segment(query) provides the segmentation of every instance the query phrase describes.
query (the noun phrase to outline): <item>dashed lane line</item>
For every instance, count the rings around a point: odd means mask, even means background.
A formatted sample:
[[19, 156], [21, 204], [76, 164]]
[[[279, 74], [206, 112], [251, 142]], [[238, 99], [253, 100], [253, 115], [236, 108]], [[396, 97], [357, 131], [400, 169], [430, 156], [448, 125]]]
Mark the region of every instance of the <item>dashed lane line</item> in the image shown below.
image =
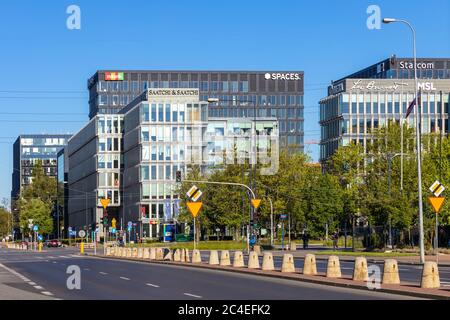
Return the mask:
[[200, 299], [203, 297], [196, 295], [188, 293], [184, 293], [184, 295], [191, 297], [197, 298]]
[[128, 281], [130, 281], [130, 279], [125, 277], [120, 277], [120, 279]]
[[161, 287], [159, 285], [151, 284], [152, 283], [147, 283], [146, 285], [152, 287], [157, 288]]
[[103, 275], [107, 275], [109, 273], [103, 272], [98, 272]]

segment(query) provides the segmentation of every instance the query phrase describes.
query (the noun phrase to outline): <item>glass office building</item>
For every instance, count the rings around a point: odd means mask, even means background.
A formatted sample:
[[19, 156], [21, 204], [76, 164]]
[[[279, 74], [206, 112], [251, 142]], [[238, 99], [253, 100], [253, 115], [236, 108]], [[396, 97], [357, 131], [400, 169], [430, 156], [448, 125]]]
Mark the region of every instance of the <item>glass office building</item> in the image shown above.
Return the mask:
[[[139, 237], [160, 239], [166, 224], [176, 224], [180, 206], [176, 173], [180, 170], [184, 177], [192, 165], [197, 166], [205, 173], [230, 160], [223, 158], [225, 154], [234, 160], [236, 150], [242, 162], [249, 163], [254, 153], [259, 161], [262, 155], [278, 155], [279, 125], [276, 118], [258, 118], [254, 119], [232, 118], [208, 118], [209, 103], [200, 100], [199, 89], [168, 88], [166, 89], [148, 89], [138, 96], [117, 114], [97, 115], [82, 129], [70, 139], [66, 149], [69, 159], [68, 183], [69, 187], [69, 226], [76, 230], [89, 229], [90, 224], [99, 223], [104, 211], [99, 200], [106, 198], [112, 200], [107, 214], [109, 219], [116, 218], [118, 229], [123, 230], [132, 222], [131, 240]], [[256, 148], [251, 141], [253, 132], [257, 133]]]
[[42, 164], [45, 174], [56, 178], [57, 174], [57, 154], [66, 144], [71, 135], [63, 134], [32, 134], [30, 135], [22, 135], [18, 137], [13, 146], [13, 168], [12, 179], [11, 202], [13, 211], [15, 227], [19, 228], [18, 223], [20, 214], [18, 210], [14, 205], [14, 201], [19, 198], [22, 188], [29, 185], [32, 181], [33, 167], [39, 160]]
[[264, 117], [275, 117], [279, 120], [280, 146], [292, 152], [304, 152], [304, 73], [300, 71], [162, 71], [115, 71], [99, 70], [88, 80], [89, 97], [89, 114], [91, 118], [98, 114], [115, 114], [137, 97], [141, 92], [147, 89], [166, 88], [185, 88], [198, 89], [200, 93], [200, 101], [206, 101], [210, 98], [219, 98], [221, 102], [209, 105], [208, 118], [243, 118]]

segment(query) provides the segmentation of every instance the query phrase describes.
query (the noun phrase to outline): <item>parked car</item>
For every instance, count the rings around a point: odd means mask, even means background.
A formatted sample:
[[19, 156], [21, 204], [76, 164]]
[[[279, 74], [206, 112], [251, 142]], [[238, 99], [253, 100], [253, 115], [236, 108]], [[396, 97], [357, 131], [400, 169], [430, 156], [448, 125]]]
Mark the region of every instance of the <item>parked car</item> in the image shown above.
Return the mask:
[[62, 243], [59, 241], [55, 239], [53, 240], [46, 241], [46, 246], [49, 247], [61, 247]]

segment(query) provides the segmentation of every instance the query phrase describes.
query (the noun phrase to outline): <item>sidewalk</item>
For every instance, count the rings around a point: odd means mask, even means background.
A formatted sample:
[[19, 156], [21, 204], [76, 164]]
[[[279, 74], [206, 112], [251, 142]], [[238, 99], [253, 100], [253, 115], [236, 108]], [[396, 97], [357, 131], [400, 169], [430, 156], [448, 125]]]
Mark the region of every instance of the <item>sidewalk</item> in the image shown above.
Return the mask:
[[56, 299], [36, 292], [31, 292], [35, 289], [32, 286], [6, 270], [0, 266], [0, 300], [52, 300]]

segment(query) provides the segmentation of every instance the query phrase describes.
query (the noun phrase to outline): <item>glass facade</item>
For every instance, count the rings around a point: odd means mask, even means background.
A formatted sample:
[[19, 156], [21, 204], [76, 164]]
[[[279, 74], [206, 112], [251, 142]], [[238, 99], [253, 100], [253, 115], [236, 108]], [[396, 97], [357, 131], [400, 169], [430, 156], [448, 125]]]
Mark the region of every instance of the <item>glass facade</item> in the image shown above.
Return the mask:
[[[189, 88], [200, 89], [200, 101], [206, 101], [210, 98], [218, 98], [220, 102], [209, 106], [209, 118], [242, 118], [263, 117], [276, 117], [280, 123], [281, 148], [286, 148], [291, 152], [302, 152], [304, 148], [304, 101], [303, 72], [295, 72], [299, 77], [292, 80], [272, 76], [282, 76], [286, 73], [244, 72], [180, 72], [145, 71], [139, 72], [125, 71], [123, 81], [105, 81], [105, 72], [99, 71], [89, 80], [90, 102], [90, 118], [98, 114], [114, 114], [136, 98], [144, 90], [148, 88]], [[160, 110], [153, 115], [159, 115]]]
[[[321, 134], [320, 157], [322, 162], [331, 157], [338, 147], [347, 145], [352, 142], [362, 144], [365, 151], [373, 130], [385, 126], [391, 121], [407, 123], [411, 127], [415, 127], [415, 116], [416, 108], [407, 119], [406, 116], [407, 109], [414, 98], [414, 81], [402, 82], [403, 86], [397, 86], [390, 80], [380, 80], [376, 82], [364, 82], [364, 86], [355, 87], [355, 83], [359, 83], [360, 80], [346, 80], [346, 89], [342, 92], [328, 96], [320, 101], [320, 116]], [[423, 134], [434, 133], [448, 134], [448, 105], [450, 90], [450, 81], [436, 80], [429, 86], [429, 90], [424, 90], [421, 94], [421, 130]], [[419, 81], [419, 85], [424, 84]]]

